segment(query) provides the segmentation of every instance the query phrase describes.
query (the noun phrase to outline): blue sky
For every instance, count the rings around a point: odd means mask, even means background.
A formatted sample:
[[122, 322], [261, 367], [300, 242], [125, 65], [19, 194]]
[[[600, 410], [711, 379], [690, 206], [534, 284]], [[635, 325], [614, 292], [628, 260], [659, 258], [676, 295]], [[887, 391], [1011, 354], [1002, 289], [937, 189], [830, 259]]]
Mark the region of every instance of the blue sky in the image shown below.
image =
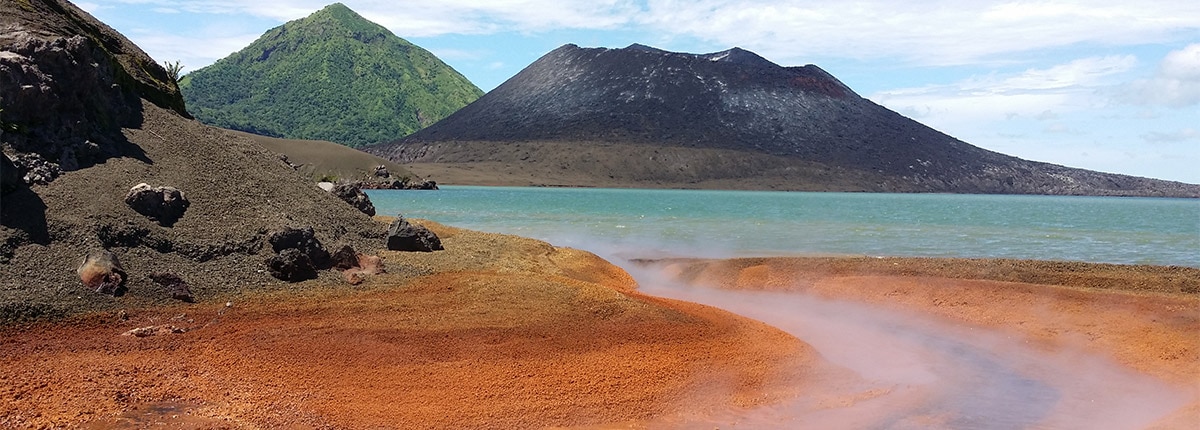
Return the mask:
[[[635, 42], [673, 51], [707, 53], [739, 46], [787, 67], [814, 63], [842, 80], [862, 96], [972, 144], [1022, 158], [1108, 172], [1200, 183], [1200, 2], [1175, 0], [978, 1], [834, 0], [790, 1], [730, 0], [343, 0], [344, 4], [408, 40], [431, 51], [487, 92], [545, 53], [567, 42], [587, 47], [623, 47]], [[247, 45], [264, 32], [289, 20], [301, 18], [327, 5], [329, 0], [89, 0], [76, 3], [132, 40], [158, 60], [181, 60], [188, 71], [203, 67]]]

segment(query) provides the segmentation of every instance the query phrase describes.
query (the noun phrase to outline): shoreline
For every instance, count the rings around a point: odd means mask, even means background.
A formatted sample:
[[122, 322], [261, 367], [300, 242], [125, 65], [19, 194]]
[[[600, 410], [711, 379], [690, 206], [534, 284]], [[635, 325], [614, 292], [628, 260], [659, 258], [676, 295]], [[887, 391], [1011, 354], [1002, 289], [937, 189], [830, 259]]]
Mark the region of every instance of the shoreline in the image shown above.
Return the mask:
[[1101, 291], [1107, 290], [1200, 297], [1200, 269], [1188, 266], [1104, 263], [1070, 261], [994, 258], [891, 257], [856, 256], [765, 256], [761, 257], [739, 257], [714, 259], [683, 257], [629, 259], [635, 265], [666, 264], [681, 262], [722, 262], [729, 265], [751, 266], [770, 261], [786, 262], [793, 270], [807, 272], [800, 280], [815, 277], [843, 276], [852, 274], [865, 275], [925, 277], [939, 277], [968, 280], [985, 280], [1059, 286]]

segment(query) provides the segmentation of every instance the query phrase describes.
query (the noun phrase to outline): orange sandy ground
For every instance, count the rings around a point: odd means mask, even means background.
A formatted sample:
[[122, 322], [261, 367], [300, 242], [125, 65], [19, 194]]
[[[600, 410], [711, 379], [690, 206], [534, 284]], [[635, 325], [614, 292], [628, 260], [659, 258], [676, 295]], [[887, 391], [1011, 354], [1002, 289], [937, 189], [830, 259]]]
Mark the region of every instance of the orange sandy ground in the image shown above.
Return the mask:
[[[847, 273], [838, 267], [824, 267], [820, 259], [771, 258], [767, 259], [687, 260], [664, 263], [668, 272], [695, 284], [734, 289], [803, 292], [821, 297], [871, 303], [887, 308], [915, 311], [967, 324], [1013, 333], [1048, 351], [1059, 351], [1081, 347], [1093, 354], [1112, 357], [1119, 363], [1182, 388], [1192, 399], [1187, 405], [1155, 424], [1155, 428], [1200, 429], [1200, 297], [1194, 294], [1135, 292], [999, 281], [928, 276]], [[900, 265], [902, 272], [954, 272], [955, 277], [963, 277], [963, 267], [941, 268], [946, 260], [926, 259], [886, 259], [873, 266]], [[1100, 283], [1145, 285], [1164, 282], [1137, 269], [1108, 268], [1122, 273], [1103, 273]], [[1183, 280], [1172, 273], [1173, 281], [1185, 282], [1190, 290], [1200, 280], [1188, 269]], [[896, 272], [865, 267], [858, 271], [869, 273]], [[1064, 284], [1087, 284], [1068, 277], [1061, 279]], [[830, 266], [845, 266], [834, 258]], [[1052, 274], [1041, 274], [1045, 279], [1055, 279]]]
[[[628, 274], [592, 254], [516, 237], [464, 231], [428, 223], [442, 238], [447, 250], [433, 253], [382, 253], [390, 273], [372, 276], [363, 286], [311, 283], [305, 289], [249, 294], [166, 308], [127, 310], [124, 319], [112, 314], [87, 315], [60, 322], [5, 329], [0, 335], [0, 428], [375, 428], [520, 428], [618, 426], [685, 426], [712, 410], [768, 404], [803, 393], [807, 381], [820, 379], [827, 369], [806, 344], [772, 327], [708, 307], [640, 295]], [[188, 329], [185, 333], [138, 338], [119, 335], [132, 328], [166, 324]]]
[[[640, 295], [628, 274], [591, 254], [518, 237], [470, 232], [425, 222], [442, 237], [447, 250], [433, 253], [381, 253], [390, 271], [354, 288], [331, 281], [300, 284], [303, 289], [247, 294], [166, 308], [128, 310], [126, 320], [110, 314], [81, 316], [67, 321], [4, 329], [0, 334], [0, 428], [78, 427], [89, 428], [476, 428], [708, 428], [730, 409], [770, 405], [803, 396], [834, 401], [840, 408], [879, 394], [854, 391], [854, 376], [824, 361], [803, 342], [763, 324], [708, 307]], [[894, 260], [905, 272], [828, 270], [806, 259], [689, 260], [661, 263], [689, 281], [728, 288], [794, 291], [928, 313], [967, 324], [1020, 334], [1046, 350], [1078, 345], [1181, 387], [1200, 399], [1200, 299], [1195, 294], [1131, 292], [973, 279], [957, 263], [940, 260]], [[1200, 420], [1200, 402], [1194, 401], [1157, 425], [1163, 428], [1193, 428]], [[188, 332], [141, 338], [119, 335], [131, 328], [165, 324], [188, 328]], [[1111, 287], [1125, 281], [1105, 273]]]

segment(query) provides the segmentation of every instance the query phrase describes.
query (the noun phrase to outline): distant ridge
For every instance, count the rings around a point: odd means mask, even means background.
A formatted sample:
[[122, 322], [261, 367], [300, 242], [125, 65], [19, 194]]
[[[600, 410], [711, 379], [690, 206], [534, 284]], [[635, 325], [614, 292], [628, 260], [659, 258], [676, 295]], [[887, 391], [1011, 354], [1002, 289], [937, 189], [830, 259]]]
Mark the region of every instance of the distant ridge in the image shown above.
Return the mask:
[[480, 99], [434, 125], [395, 142], [365, 149], [402, 163], [433, 163], [449, 166], [494, 164], [539, 177], [547, 184], [589, 186], [601, 183], [612, 186], [912, 192], [1114, 195], [1200, 196], [1200, 186], [1096, 172], [1024, 160], [972, 146], [864, 99], [827, 72], [814, 65], [783, 67], [741, 48], [706, 54], [675, 53], [639, 44], [620, 49], [583, 48], [569, 44], [553, 50]]
[[274, 137], [331, 141], [351, 146], [357, 146], [388, 141], [411, 133], [441, 119], [478, 98], [482, 91], [431, 53], [396, 36], [383, 27], [365, 19], [341, 3], [334, 3], [309, 16], [269, 30], [249, 46], [211, 65], [186, 75], [180, 84], [189, 109], [196, 118], [207, 124]]

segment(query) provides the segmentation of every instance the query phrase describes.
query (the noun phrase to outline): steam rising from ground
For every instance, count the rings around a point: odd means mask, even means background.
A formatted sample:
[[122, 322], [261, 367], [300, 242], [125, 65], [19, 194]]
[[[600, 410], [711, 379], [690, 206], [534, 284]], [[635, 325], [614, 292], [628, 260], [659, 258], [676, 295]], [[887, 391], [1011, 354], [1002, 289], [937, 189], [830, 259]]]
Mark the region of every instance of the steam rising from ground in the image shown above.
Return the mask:
[[721, 420], [742, 425], [799, 428], [918, 428], [989, 429], [1035, 428], [1143, 428], [1187, 403], [1185, 395], [1165, 383], [1120, 366], [1107, 359], [1082, 352], [1049, 352], [1026, 345], [1018, 336], [983, 328], [958, 325], [929, 316], [882, 309], [868, 304], [824, 299], [802, 293], [720, 290], [678, 283], [660, 268], [626, 265], [646, 293], [714, 306], [773, 325], [812, 345], [825, 359], [854, 373], [859, 379], [822, 385], [820, 390], [788, 404], [737, 413]]
[[585, 249], [627, 269], [647, 294], [709, 305], [770, 324], [813, 346], [824, 359], [849, 371], [849, 380], [821, 381], [815, 390], [789, 403], [708, 418], [705, 423], [720, 427], [755, 428], [1011, 429], [1020, 428], [1091, 429], [1144, 429], [1195, 400], [1188, 392], [1078, 347], [1069, 346], [1052, 351], [1029, 345], [1022, 335], [958, 323], [931, 315], [887, 309], [868, 303], [826, 299], [805, 293], [725, 290], [681, 283], [665, 266], [634, 264], [629, 260], [677, 257], [721, 258], [744, 257], [741, 252], [721, 249], [708, 243], [685, 248], [645, 239], [619, 239], [561, 233], [544, 239], [556, 245]]

